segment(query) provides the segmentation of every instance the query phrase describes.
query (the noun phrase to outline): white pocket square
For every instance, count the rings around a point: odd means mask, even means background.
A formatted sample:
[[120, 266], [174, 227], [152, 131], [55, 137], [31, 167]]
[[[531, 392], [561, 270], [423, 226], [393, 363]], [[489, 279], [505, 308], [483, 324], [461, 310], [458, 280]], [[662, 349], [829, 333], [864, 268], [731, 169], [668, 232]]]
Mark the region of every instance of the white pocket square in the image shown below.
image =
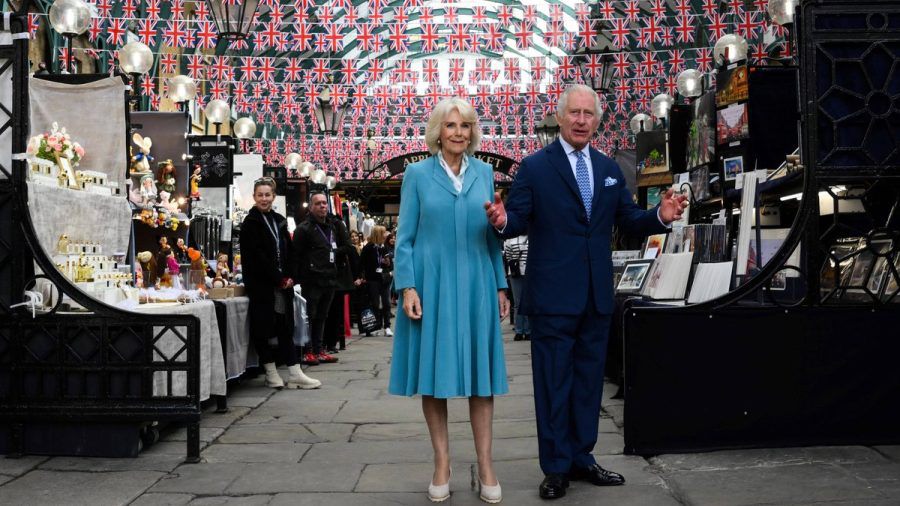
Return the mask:
[[611, 177], [607, 177], [605, 180], [604, 184], [606, 187], [611, 186], [613, 186], [617, 184], [617, 179]]

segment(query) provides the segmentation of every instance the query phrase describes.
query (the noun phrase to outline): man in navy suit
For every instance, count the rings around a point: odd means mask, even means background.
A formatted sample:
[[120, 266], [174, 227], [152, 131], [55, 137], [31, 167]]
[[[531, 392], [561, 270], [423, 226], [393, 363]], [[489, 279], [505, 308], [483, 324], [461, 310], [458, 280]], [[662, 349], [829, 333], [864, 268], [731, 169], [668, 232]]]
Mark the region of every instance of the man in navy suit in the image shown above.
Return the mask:
[[564, 496], [570, 480], [585, 480], [597, 485], [623, 485], [624, 477], [599, 466], [591, 453], [597, 439], [608, 334], [613, 306], [612, 264], [610, 247], [613, 224], [633, 234], [649, 234], [667, 231], [667, 224], [679, 218], [687, 203], [669, 190], [655, 210], [643, 211], [634, 203], [620, 168], [614, 161], [589, 146], [590, 139], [599, 126], [601, 111], [598, 95], [585, 85], [572, 85], [560, 96], [557, 113], [561, 139], [523, 160], [505, 205], [496, 194], [494, 202], [485, 204], [489, 220], [505, 238], [529, 234], [529, 261], [522, 303], [522, 312], [530, 317], [532, 325], [532, 358], [535, 404], [541, 469], [546, 476], [539, 488], [541, 498], [552, 499]]

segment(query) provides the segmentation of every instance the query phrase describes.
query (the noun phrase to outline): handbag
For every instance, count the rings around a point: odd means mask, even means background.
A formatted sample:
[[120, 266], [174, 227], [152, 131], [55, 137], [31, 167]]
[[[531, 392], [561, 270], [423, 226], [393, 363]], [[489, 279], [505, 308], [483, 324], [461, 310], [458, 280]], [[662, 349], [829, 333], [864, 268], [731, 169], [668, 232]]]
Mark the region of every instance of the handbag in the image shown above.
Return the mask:
[[360, 321], [359, 330], [362, 332], [372, 332], [380, 329], [381, 327], [379, 320], [371, 308], [364, 308], [360, 314]]

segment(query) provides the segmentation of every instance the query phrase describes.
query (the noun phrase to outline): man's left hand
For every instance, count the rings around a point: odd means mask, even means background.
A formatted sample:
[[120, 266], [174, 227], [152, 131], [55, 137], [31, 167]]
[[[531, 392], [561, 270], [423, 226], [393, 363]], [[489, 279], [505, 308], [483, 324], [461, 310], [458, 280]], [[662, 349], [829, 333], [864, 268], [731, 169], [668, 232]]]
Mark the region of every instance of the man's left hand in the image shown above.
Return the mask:
[[683, 195], [677, 194], [670, 188], [660, 201], [659, 216], [664, 223], [669, 224], [682, 218], [683, 211], [688, 205], [687, 198]]
[[505, 290], [498, 290], [498, 294], [500, 315], [500, 320], [502, 320], [508, 316], [510, 312], [510, 304], [506, 294]]

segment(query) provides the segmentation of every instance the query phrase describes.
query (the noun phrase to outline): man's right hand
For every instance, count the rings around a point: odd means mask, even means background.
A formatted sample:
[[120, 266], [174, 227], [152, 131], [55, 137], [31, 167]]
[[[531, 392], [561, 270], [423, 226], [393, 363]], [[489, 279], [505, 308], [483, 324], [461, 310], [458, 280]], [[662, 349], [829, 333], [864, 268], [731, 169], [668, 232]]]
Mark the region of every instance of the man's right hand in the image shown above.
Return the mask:
[[420, 299], [415, 289], [416, 288], [409, 288], [404, 290], [402, 294], [403, 302], [403, 309], [408, 318], [412, 320], [418, 320], [422, 318], [422, 311]]
[[507, 218], [505, 207], [501, 199], [500, 194], [495, 192], [493, 203], [487, 201], [484, 205], [489, 223], [498, 230], [502, 230], [506, 226]]

